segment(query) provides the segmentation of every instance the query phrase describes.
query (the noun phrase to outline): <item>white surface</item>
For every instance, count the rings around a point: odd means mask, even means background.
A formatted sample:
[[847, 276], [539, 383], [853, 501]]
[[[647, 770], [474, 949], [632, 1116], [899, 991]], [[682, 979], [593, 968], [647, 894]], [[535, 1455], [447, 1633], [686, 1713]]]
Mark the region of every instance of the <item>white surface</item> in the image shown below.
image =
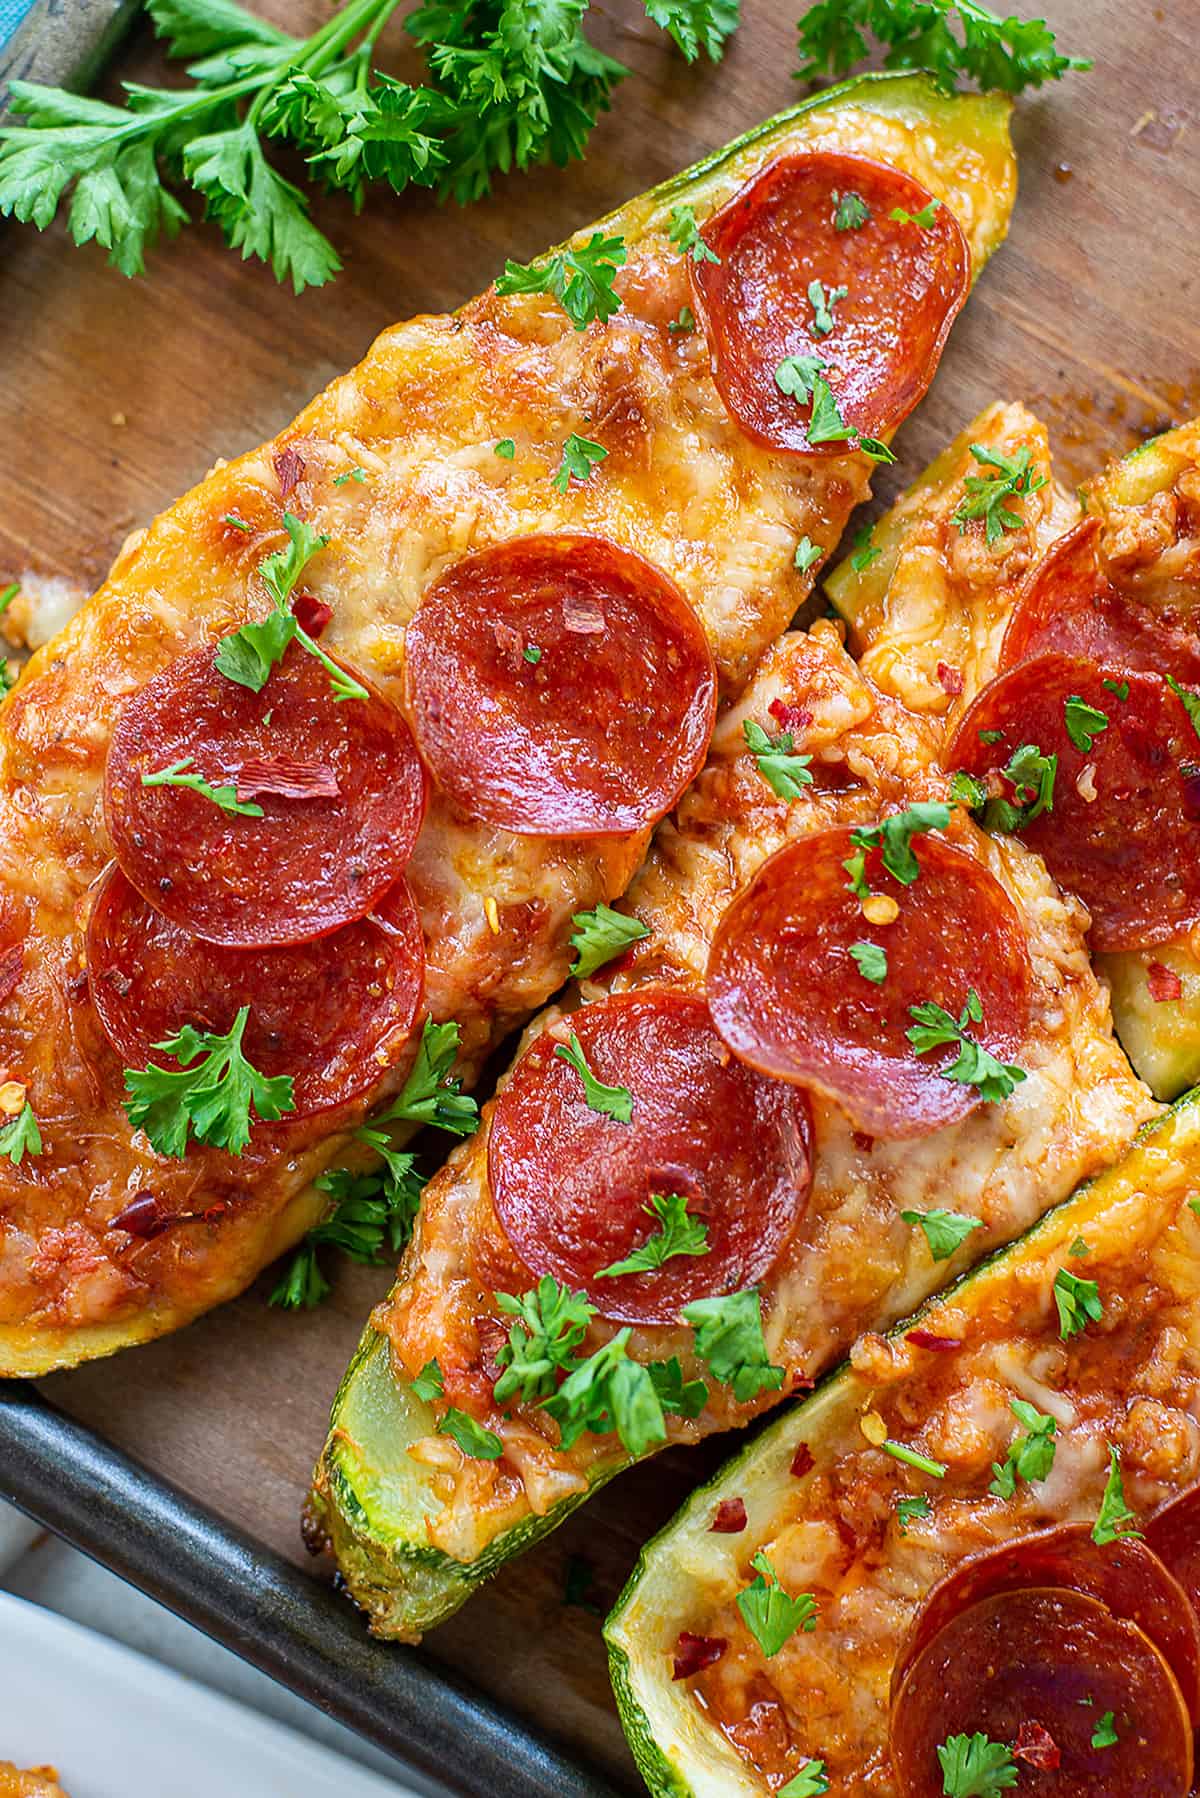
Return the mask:
[[411, 1789], [382, 1778], [283, 1726], [74, 1623], [11, 1595], [0, 1594], [0, 1758], [14, 1758], [20, 1766], [51, 1761], [72, 1798], [236, 1798], [242, 1793], [258, 1798], [398, 1798]]

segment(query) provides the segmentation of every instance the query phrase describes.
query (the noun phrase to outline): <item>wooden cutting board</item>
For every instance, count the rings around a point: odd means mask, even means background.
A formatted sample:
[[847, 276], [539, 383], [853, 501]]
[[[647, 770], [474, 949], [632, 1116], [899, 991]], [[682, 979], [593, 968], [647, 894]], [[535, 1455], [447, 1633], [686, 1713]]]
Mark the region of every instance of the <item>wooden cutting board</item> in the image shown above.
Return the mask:
[[[335, 285], [295, 299], [256, 264], [241, 264], [201, 225], [155, 256], [150, 279], [130, 284], [104, 268], [100, 253], [72, 249], [62, 232], [0, 226], [0, 586], [31, 569], [96, 583], [124, 535], [201, 476], [212, 462], [274, 434], [325, 381], [356, 360], [380, 328], [410, 313], [452, 307], [489, 282], [508, 253], [522, 260], [792, 101], [796, 0], [745, 0], [746, 21], [722, 67], [685, 68], [632, 0], [603, 0], [593, 8], [593, 37], [632, 68], [583, 165], [510, 178], [473, 210], [441, 209], [426, 197], [374, 197], [357, 220], [341, 200], [318, 200], [315, 212], [347, 263]], [[1186, 0], [1046, 0], [1062, 45], [1097, 58], [1096, 70], [1020, 103], [1015, 123], [1023, 187], [1012, 236], [959, 322], [933, 391], [896, 443], [902, 463], [879, 483], [892, 493], [992, 398], [1023, 398], [1049, 419], [1065, 477], [1075, 480], [1138, 439], [1200, 409], [1200, 307], [1195, 242], [1200, 233], [1200, 90]], [[344, 1268], [324, 1309], [298, 1318], [265, 1309], [266, 1284], [176, 1337], [44, 1383], [48, 1396], [275, 1546], [303, 1562], [297, 1517], [333, 1389], [386, 1273]], [[615, 1483], [538, 1550], [508, 1570], [428, 1642], [428, 1649], [636, 1787], [609, 1695], [598, 1625], [645, 1539], [730, 1445], [669, 1454]], [[161, 81], [163, 64], [145, 33], [129, 41], [118, 72]], [[253, 0], [290, 28], [325, 15], [311, 0]], [[563, 1603], [573, 1556], [591, 1583], [589, 1608]], [[404, 43], [397, 34], [393, 66], [406, 73]]]

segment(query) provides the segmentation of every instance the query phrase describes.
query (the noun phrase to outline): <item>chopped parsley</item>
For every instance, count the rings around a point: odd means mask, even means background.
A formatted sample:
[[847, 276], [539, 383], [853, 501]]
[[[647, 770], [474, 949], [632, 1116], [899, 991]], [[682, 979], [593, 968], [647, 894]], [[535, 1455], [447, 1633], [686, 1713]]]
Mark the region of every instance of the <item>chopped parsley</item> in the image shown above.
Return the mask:
[[543, 651], [538, 647], [534, 645], [526, 645], [523, 650], [523, 659], [528, 663], [535, 666], [539, 664], [543, 655]]
[[1090, 1246], [1084, 1238], [1078, 1236], [1070, 1247], [1068, 1252], [1070, 1256], [1078, 1258], [1090, 1254]]
[[849, 288], [843, 285], [826, 290], [820, 281], [814, 279], [808, 286], [807, 295], [814, 312], [813, 335], [822, 337], [831, 333], [835, 327], [834, 308], [848, 296]]
[[897, 1522], [899, 1531], [902, 1536], [907, 1534], [908, 1525], [916, 1521], [929, 1519], [932, 1515], [932, 1507], [927, 1494], [899, 1498], [896, 1509]]
[[791, 732], [783, 731], [772, 737], [756, 722], [748, 719], [743, 722], [743, 735], [758, 771], [778, 797], [789, 800], [800, 797], [804, 788], [812, 783], [813, 777], [809, 771], [812, 755], [793, 753], [794, 736]]
[[852, 944], [849, 952], [863, 978], [875, 985], [881, 985], [887, 977], [888, 966], [886, 950], [880, 945], [866, 941], [859, 941]]
[[871, 214], [865, 202], [859, 194], [851, 190], [846, 190], [837, 196], [837, 202], [834, 218], [834, 228], [840, 232], [859, 229], [870, 221]]
[[582, 483], [588, 480], [593, 469], [607, 458], [609, 452], [604, 447], [575, 433], [571, 433], [564, 444], [559, 468], [552, 483], [560, 493], [567, 493], [572, 477]]
[[1113, 693], [1120, 703], [1124, 703], [1128, 701], [1130, 690], [1130, 682], [1126, 679], [1117, 680], [1110, 678], [1103, 678], [1102, 685], [1105, 689]]
[[668, 332], [675, 335], [688, 334], [695, 330], [696, 323], [695, 316], [690, 306], [685, 303], [681, 307], [678, 317], [668, 323]]
[[1035, 745], [1023, 744], [1015, 751], [1002, 773], [1013, 787], [1015, 799], [989, 798], [984, 806], [982, 822], [986, 829], [1012, 835], [1018, 832], [1039, 816], [1053, 811], [1055, 785], [1058, 768], [1058, 754], [1045, 755]]
[[515, 440], [511, 438], [505, 438], [495, 442], [493, 446], [493, 453], [502, 459], [512, 461], [515, 456]]
[[593, 322], [604, 322], [622, 307], [613, 284], [617, 273], [627, 260], [625, 239], [618, 235], [608, 237], [600, 230], [594, 232], [587, 244], [557, 252], [545, 260], [523, 265], [508, 258], [504, 272], [495, 283], [497, 294], [507, 295], [544, 293], [556, 299], [578, 332]]
[[1099, 1547], [1124, 1537], [1140, 1537], [1142, 1533], [1136, 1526], [1136, 1516], [1126, 1505], [1118, 1450], [1109, 1445], [1110, 1466], [1097, 1518], [1092, 1531], [1092, 1538]]
[[141, 784], [145, 787], [173, 786], [193, 790], [209, 800], [228, 814], [257, 818], [264, 816], [262, 806], [252, 803], [242, 803], [237, 800], [235, 786], [227, 783], [216, 786], [211, 785], [204, 777], [194, 770], [194, 758], [188, 755], [166, 768], [141, 776]]
[[577, 1035], [572, 1032], [568, 1044], [556, 1044], [553, 1052], [555, 1057], [564, 1061], [578, 1074], [583, 1086], [585, 1101], [590, 1109], [625, 1124], [632, 1121], [633, 1102], [631, 1092], [624, 1086], [605, 1084], [594, 1075], [587, 1062]]
[[[1053, 32], [1043, 19], [1023, 21], [1011, 16], [1001, 19], [979, 0], [934, 0], [929, 6], [914, 7], [910, 0], [820, 0], [803, 15], [799, 27], [802, 62], [797, 78], [807, 82], [827, 73], [838, 78], [869, 53], [866, 29], [889, 46], [886, 67], [926, 69], [946, 92], [952, 92], [960, 78], [973, 79], [984, 89], [1001, 89], [1013, 95], [1092, 66], [1091, 61], [1059, 53]], [[963, 33], [961, 42], [950, 28], [956, 22]], [[968, 1798], [966, 1792], [955, 1791], [951, 1798]]]
[[1118, 1743], [1119, 1737], [1114, 1725], [1114, 1712], [1110, 1709], [1102, 1715], [1090, 1739], [1090, 1745], [1097, 1750], [1113, 1746]]
[[798, 1630], [807, 1633], [815, 1630], [817, 1617], [816, 1601], [811, 1594], [805, 1593], [792, 1597], [785, 1592], [767, 1555], [760, 1551], [753, 1556], [751, 1566], [756, 1570], [754, 1581], [737, 1595], [736, 1603], [743, 1620], [766, 1658], [774, 1658]]
[[478, 1109], [475, 1099], [461, 1092], [461, 1081], [451, 1075], [459, 1046], [460, 1035], [457, 1023], [451, 1020], [436, 1024], [427, 1016], [413, 1066], [397, 1099], [371, 1121], [375, 1126], [399, 1120], [433, 1126], [459, 1136], [471, 1135], [478, 1123]]
[[20, 1165], [25, 1156], [36, 1157], [43, 1153], [43, 1144], [38, 1124], [31, 1104], [26, 1100], [20, 1112], [0, 1130], [0, 1157], [6, 1157], [14, 1167]]
[[896, 1460], [928, 1475], [940, 1479], [944, 1478], [948, 1470], [945, 1465], [905, 1445], [887, 1438], [880, 1445], [883, 1451]]
[[1197, 736], [1200, 737], [1200, 693], [1184, 687], [1173, 676], [1167, 675], [1166, 680], [1170, 689], [1182, 703]]
[[1085, 1330], [1089, 1322], [1099, 1321], [1104, 1314], [1097, 1283], [1075, 1275], [1061, 1267], [1055, 1275], [1053, 1290], [1059, 1318], [1061, 1340], [1066, 1341]]
[[850, 877], [849, 888], [860, 898], [868, 896], [870, 890], [866, 882], [866, 854], [869, 849], [881, 848], [883, 866], [901, 885], [911, 885], [919, 878], [920, 866], [911, 847], [913, 836], [948, 827], [953, 807], [941, 802], [919, 802], [902, 811], [891, 815], [876, 825], [856, 827], [850, 837], [857, 851], [843, 863]]
[[411, 1381], [411, 1388], [415, 1396], [423, 1403], [430, 1404], [444, 1396], [443, 1376], [437, 1358], [432, 1358]]
[[850, 557], [851, 567], [857, 572], [862, 573], [883, 554], [882, 550], [873, 544], [873, 526], [867, 523], [856, 535], [853, 542], [854, 553]]
[[1004, 1463], [992, 1463], [993, 1478], [988, 1490], [996, 1496], [1007, 1499], [1015, 1497], [1017, 1478], [1029, 1481], [1046, 1479], [1053, 1465], [1056, 1452], [1056, 1422], [1053, 1417], [1040, 1412], [1031, 1404], [1018, 1398], [1010, 1400], [1010, 1408], [1028, 1433], [1016, 1435], [1011, 1443]]
[[504, 1454], [503, 1442], [495, 1432], [481, 1425], [470, 1415], [455, 1407], [449, 1407], [436, 1426], [437, 1432], [449, 1436], [470, 1459], [497, 1460]]
[[845, 440], [849, 443], [857, 434], [842, 418], [831, 389], [821, 374], [815, 374], [811, 384], [812, 410], [807, 432], [810, 443], [817, 444]]
[[956, 770], [950, 776], [950, 790], [952, 801], [971, 811], [981, 810], [986, 804], [988, 798], [986, 783], [981, 779], [970, 774], [963, 770]]
[[331, 1289], [321, 1267], [318, 1252], [324, 1246], [340, 1249], [353, 1260], [366, 1265], [380, 1265], [400, 1252], [410, 1237], [424, 1184], [412, 1154], [393, 1149], [385, 1133], [362, 1127], [354, 1133], [382, 1157], [382, 1166], [365, 1174], [337, 1167], [325, 1170], [313, 1183], [333, 1200], [333, 1210], [307, 1233], [267, 1300], [269, 1304], [288, 1309], [310, 1309], [322, 1302]]
[[124, 1109], [134, 1127], [142, 1130], [159, 1154], [183, 1158], [190, 1133], [198, 1142], [240, 1154], [250, 1140], [252, 1108], [259, 1120], [272, 1123], [294, 1108], [292, 1078], [285, 1075], [265, 1077], [242, 1055], [242, 1040], [251, 1007], [243, 1005], [227, 1035], [199, 1031], [189, 1024], [174, 1036], [152, 1046], [181, 1064], [174, 1071], [152, 1063], [144, 1070], [126, 1069]]
[[823, 554], [822, 549], [811, 541], [805, 534], [800, 540], [796, 548], [793, 560], [795, 568], [803, 573], [807, 571], [820, 561]]
[[650, 1370], [627, 1355], [631, 1331], [627, 1325], [585, 1361], [575, 1367], [559, 1387], [543, 1400], [543, 1409], [559, 1424], [562, 1450], [569, 1450], [585, 1432], [605, 1434], [615, 1431], [627, 1452], [637, 1458], [667, 1438], [663, 1409]]
[[[252, 525], [234, 514], [230, 513], [223, 516], [222, 521], [244, 534], [250, 534], [254, 530]], [[14, 586], [12, 593], [16, 591]]]
[[333, 478], [333, 486], [341, 487], [353, 481], [359, 484], [365, 483], [367, 477], [365, 469], [357, 465], [339, 474]]
[[283, 521], [289, 540], [288, 547], [265, 558], [258, 566], [258, 572], [274, 601], [274, 608], [265, 619], [249, 623], [219, 641], [214, 665], [227, 679], [259, 693], [292, 641], [297, 641], [326, 668], [335, 700], [367, 699], [367, 690], [327, 655], [299, 623], [289, 606], [290, 598], [309, 561], [328, 544], [329, 538], [287, 511]]
[[1008, 1746], [991, 1740], [981, 1733], [951, 1736], [936, 1750], [943, 1776], [943, 1791], [947, 1798], [995, 1798], [1018, 1783], [1018, 1769]]
[[911, 1225], [919, 1225], [924, 1233], [931, 1256], [936, 1262], [949, 1259], [973, 1231], [982, 1227], [981, 1221], [946, 1209], [934, 1208], [927, 1211], [907, 1210], [901, 1212], [901, 1219]]
[[779, 363], [775, 372], [775, 384], [781, 392], [801, 403], [806, 403], [814, 397], [815, 385], [826, 365], [820, 358], [812, 356], [787, 356]]
[[895, 222], [914, 224], [923, 229], [932, 228], [942, 203], [936, 198], [931, 198], [929, 202], [915, 214], [899, 206], [892, 209], [889, 217]]
[[495, 1296], [499, 1309], [517, 1320], [510, 1326], [507, 1345], [500, 1349], [496, 1358], [503, 1371], [492, 1390], [496, 1402], [502, 1404], [517, 1395], [526, 1403], [551, 1396], [556, 1391], [560, 1373], [572, 1372], [579, 1364], [575, 1351], [583, 1341], [596, 1310], [585, 1298], [546, 1274], [534, 1289], [519, 1297], [498, 1291]]
[[699, 1257], [709, 1252], [707, 1224], [687, 1213], [687, 1199], [679, 1194], [652, 1195], [643, 1210], [656, 1219], [658, 1226], [645, 1242], [626, 1257], [598, 1271], [597, 1277], [602, 1278], [652, 1271], [660, 1267], [669, 1259], [679, 1256]]
[[736, 1402], [745, 1404], [763, 1392], [780, 1390], [784, 1381], [784, 1369], [770, 1365], [763, 1334], [760, 1301], [757, 1289], [751, 1288], [737, 1293], [695, 1301], [682, 1309], [682, 1319], [693, 1327], [696, 1353], [704, 1361], [717, 1381], [732, 1387]]
[[996, 544], [1005, 532], [1019, 530], [1025, 521], [1005, 505], [1008, 500], [1038, 492], [1046, 483], [1045, 475], [1035, 475], [1031, 465], [1031, 450], [1023, 445], [1012, 458], [980, 444], [972, 444], [969, 451], [979, 465], [999, 471], [993, 477], [967, 476], [964, 483], [966, 495], [952, 516], [963, 535], [971, 521], [983, 519], [985, 526], [985, 538], [989, 545]]
[[700, 1415], [708, 1401], [709, 1389], [702, 1379], [684, 1380], [681, 1361], [673, 1355], [667, 1362], [656, 1362], [649, 1365], [650, 1376], [664, 1412], [692, 1419]]
[[648, 926], [639, 919], [627, 916], [601, 901], [595, 908], [573, 914], [572, 921], [575, 928], [570, 940], [575, 956], [570, 969], [575, 978], [583, 979], [651, 934]]
[[1095, 738], [1109, 728], [1109, 719], [1106, 713], [1088, 704], [1078, 695], [1071, 695], [1064, 702], [1065, 729], [1072, 744], [1081, 754], [1090, 754]]
[[915, 1023], [905, 1031], [916, 1055], [923, 1055], [948, 1044], [958, 1044], [958, 1055], [953, 1064], [938, 1071], [940, 1077], [959, 1084], [975, 1086], [985, 1104], [1006, 1100], [1017, 1085], [1026, 1079], [1026, 1072], [1017, 1065], [1002, 1063], [968, 1034], [968, 1025], [982, 1022], [982, 1006], [975, 989], [970, 989], [961, 1016], [957, 1021], [944, 1008], [931, 1001], [908, 1008]]
[[796, 1775], [777, 1791], [776, 1798], [820, 1798], [830, 1790], [823, 1759], [808, 1759]]
[[669, 240], [682, 254], [690, 256], [695, 263], [710, 262], [718, 265], [721, 260], [704, 241], [692, 207], [686, 204], [677, 206], [672, 210], [668, 231]]

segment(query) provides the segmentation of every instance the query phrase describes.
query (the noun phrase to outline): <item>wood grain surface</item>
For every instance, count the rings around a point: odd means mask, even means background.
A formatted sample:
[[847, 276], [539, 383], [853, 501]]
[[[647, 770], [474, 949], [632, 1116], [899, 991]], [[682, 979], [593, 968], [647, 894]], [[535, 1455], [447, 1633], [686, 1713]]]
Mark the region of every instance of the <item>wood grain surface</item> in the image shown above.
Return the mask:
[[[686, 69], [631, 0], [606, 0], [593, 8], [593, 37], [632, 68], [583, 165], [510, 178], [473, 210], [441, 209], [426, 197], [374, 197], [357, 219], [340, 199], [317, 201], [317, 215], [347, 263], [334, 285], [295, 299], [256, 264], [242, 264], [202, 225], [155, 255], [150, 279], [130, 284], [104, 267], [100, 253], [72, 249], [61, 232], [0, 226], [0, 586], [32, 569], [97, 582], [123, 536], [201, 476], [216, 457], [237, 453], [278, 430], [320, 385], [359, 357], [380, 327], [413, 312], [450, 308], [488, 282], [508, 254], [527, 257], [790, 102], [797, 0], [744, 0], [745, 23], [723, 66]], [[1200, 225], [1200, 90], [1191, 31], [1195, 0], [1046, 0], [1064, 46], [1097, 57], [1096, 70], [1019, 104], [1016, 121], [1022, 192], [1012, 235], [957, 327], [931, 395], [897, 439], [901, 463], [880, 485], [893, 492], [991, 398], [1021, 398], [1044, 412], [1069, 479], [1200, 406], [1200, 298], [1195, 245]], [[174, 1338], [46, 1382], [48, 1395], [233, 1519], [303, 1561], [297, 1518], [333, 1389], [386, 1273], [343, 1268], [333, 1297], [320, 1313], [292, 1318], [265, 1309], [265, 1285]], [[637, 1789], [610, 1700], [596, 1614], [613, 1600], [642, 1542], [730, 1445], [669, 1454], [615, 1483], [536, 1552], [507, 1570], [420, 1651], [455, 1666]], [[117, 73], [161, 81], [162, 60], [145, 34], [130, 39]], [[293, 29], [324, 14], [307, 0], [252, 0]], [[572, 1556], [591, 1570], [593, 1610], [562, 1603]], [[398, 33], [388, 54], [399, 73], [409, 65]]]

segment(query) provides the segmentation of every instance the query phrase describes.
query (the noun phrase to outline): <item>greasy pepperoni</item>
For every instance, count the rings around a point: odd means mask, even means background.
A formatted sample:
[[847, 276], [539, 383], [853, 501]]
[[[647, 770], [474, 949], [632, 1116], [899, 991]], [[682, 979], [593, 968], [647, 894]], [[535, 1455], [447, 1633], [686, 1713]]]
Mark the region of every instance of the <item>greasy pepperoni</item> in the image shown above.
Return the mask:
[[[896, 900], [900, 913], [891, 925], [870, 926], [849, 886], [844, 862], [855, 852], [849, 828], [834, 828], [788, 845], [769, 859], [722, 918], [709, 956], [707, 988], [714, 1023], [735, 1055], [760, 1071], [822, 1091], [843, 1109], [857, 1128], [884, 1137], [917, 1136], [966, 1117], [980, 1101], [978, 1091], [941, 1076], [956, 1057], [946, 1048], [917, 1057], [906, 1036], [913, 1005], [933, 1000], [958, 1018], [972, 988], [980, 998], [984, 1020], [971, 1031], [999, 1059], [1010, 1063], [1026, 1032], [1030, 1013], [1031, 971], [1021, 923], [1003, 888], [980, 862], [939, 838], [919, 836], [912, 844], [921, 872], [914, 884], [905, 887], [885, 872], [877, 850], [867, 856], [866, 877], [871, 888]], [[875, 985], [861, 974], [850, 947], [866, 941], [886, 950], [887, 978]]]
[[[968, 294], [971, 274], [970, 251], [950, 207], [940, 205], [929, 228], [891, 219], [894, 207], [916, 215], [931, 203], [928, 191], [905, 173], [858, 156], [819, 151], [777, 160], [752, 181], [704, 226], [703, 239], [720, 261], [691, 263], [693, 282], [708, 338], [716, 384], [731, 414], [749, 435], [769, 447], [807, 454], [845, 454], [846, 442], [810, 444], [807, 427], [812, 407], [781, 391], [774, 376], [786, 357], [818, 357], [845, 424], [872, 438], [900, 423], [920, 400], [933, 377], [949, 330]], [[825, 290], [848, 289], [832, 308], [833, 329], [819, 336], [808, 288], [818, 280]], [[856, 192], [871, 211], [870, 221], [858, 229], [836, 229], [837, 195]]]
[[[1021, 828], [1020, 840], [1042, 856], [1055, 879], [1082, 899], [1092, 916], [1091, 947], [1103, 952], [1150, 946], [1176, 938], [1200, 920], [1200, 815], [1189, 772], [1200, 759], [1200, 743], [1181, 702], [1158, 675], [1102, 667], [1080, 658], [1049, 654], [1023, 663], [987, 685], [963, 717], [944, 753], [946, 766], [981, 776], [1005, 768], [1018, 746], [1031, 745], [1058, 758], [1053, 808]], [[1086, 754], [1072, 744], [1067, 732], [1065, 705], [1072, 696], [1103, 712], [1109, 722]], [[1129, 690], [1123, 701], [1104, 680]], [[1000, 733], [994, 742], [982, 742], [980, 734]]]
[[1114, 1615], [1139, 1626], [1160, 1650], [1176, 1677], [1193, 1721], [1200, 1718], [1200, 1626], [1184, 1588], [1146, 1543], [1129, 1537], [1098, 1547], [1087, 1524], [1071, 1524], [1038, 1532], [967, 1558], [933, 1589], [911, 1626], [898, 1655], [893, 1674], [893, 1690], [897, 1690], [909, 1666], [952, 1617], [987, 1597], [1028, 1587], [1063, 1587], [1096, 1598]]
[[1057, 541], [1025, 581], [1006, 630], [999, 662], [1001, 672], [1039, 655], [1058, 652], [1125, 669], [1169, 673], [1185, 684], [1200, 683], [1200, 637], [1119, 590], [1099, 566], [1098, 545], [1103, 521], [1090, 516]]
[[[804, 1211], [811, 1179], [809, 1114], [804, 1095], [746, 1069], [728, 1056], [699, 997], [646, 988], [584, 1006], [565, 1021], [578, 1037], [591, 1072], [604, 1083], [629, 1089], [633, 1119], [628, 1125], [588, 1108], [580, 1075], [553, 1051], [561, 1036], [542, 1033], [523, 1056], [495, 1102], [488, 1141], [488, 1168], [494, 1207], [511, 1245], [534, 1274], [551, 1274], [584, 1292], [607, 1318], [640, 1323], [668, 1323], [692, 1300], [743, 1289], [767, 1273]], [[660, 1227], [645, 1209], [652, 1195], [685, 1197], [688, 1211], [707, 1225], [707, 1254], [671, 1257], [657, 1270], [598, 1278], [601, 1271], [638, 1248]]]
[[128, 1067], [142, 1068], [154, 1059], [173, 1067], [152, 1046], [176, 1035], [185, 1024], [225, 1035], [243, 1005], [251, 1007], [242, 1044], [246, 1057], [261, 1073], [293, 1077], [295, 1108], [284, 1121], [341, 1104], [369, 1089], [398, 1057], [411, 1031], [423, 993], [424, 951], [420, 925], [407, 883], [401, 879], [379, 900], [371, 914], [326, 937], [292, 947], [261, 950], [229, 950], [195, 938], [148, 906], [116, 866], [110, 866], [96, 890], [87, 936], [90, 993], [104, 1031]]
[[1196, 1612], [1200, 1616], [1200, 1484], [1182, 1494], [1154, 1515], [1145, 1526], [1145, 1541], [1167, 1566], [1186, 1592]]
[[[400, 711], [370, 689], [368, 699], [334, 700], [327, 671], [294, 644], [257, 695], [216, 671], [212, 647], [181, 655], [125, 703], [118, 718], [108, 755], [104, 810], [116, 858], [129, 879], [152, 905], [192, 934], [230, 947], [253, 948], [308, 941], [365, 915], [405, 869], [424, 813], [424, 778], [411, 733]], [[185, 760], [213, 786], [237, 786], [243, 766], [293, 762], [331, 771], [338, 795], [295, 798], [258, 788], [262, 817], [231, 815], [196, 791], [171, 785], [144, 786], [142, 778]]]
[[673, 582], [644, 559], [601, 538], [559, 535], [520, 539], [485, 550], [452, 567], [425, 597], [407, 633], [406, 655], [410, 700], [422, 753], [438, 784], [470, 815], [519, 834], [555, 836], [609, 835], [642, 830], [663, 815], [703, 764], [715, 716], [716, 678], [711, 652], [699, 621]]
[[[981, 1733], [991, 1741], [1012, 1746], [1025, 1723], [1035, 1721], [1052, 1739], [1061, 1757], [1054, 1769], [1022, 1762], [1017, 1787], [1023, 1798], [1165, 1798], [1187, 1798], [1194, 1764], [1191, 1725], [1178, 1685], [1158, 1649], [1136, 1625], [1114, 1617], [1097, 1599], [1067, 1590], [1034, 1588], [987, 1598], [954, 1617], [912, 1663], [891, 1708], [890, 1747], [899, 1798], [940, 1798], [945, 1788], [936, 1750], [951, 1736]], [[1090, 1740], [1104, 1714], [1112, 1711], [1117, 1744], [1094, 1748]]]

